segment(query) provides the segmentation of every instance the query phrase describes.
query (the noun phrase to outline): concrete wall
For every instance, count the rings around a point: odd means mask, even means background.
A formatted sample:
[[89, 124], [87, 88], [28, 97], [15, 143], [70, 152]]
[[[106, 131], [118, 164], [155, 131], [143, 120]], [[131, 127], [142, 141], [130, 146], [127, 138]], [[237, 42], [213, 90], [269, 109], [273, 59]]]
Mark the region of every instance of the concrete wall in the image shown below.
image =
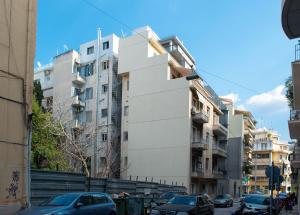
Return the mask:
[[29, 148], [30, 120], [32, 93], [33, 67], [33, 63], [35, 51], [36, 15], [36, 0], [30, 0], [14, 1], [8, 0], [1, 0], [0, 3], [0, 214], [4, 214], [16, 210], [21, 206], [25, 206], [28, 201], [29, 187], [29, 161], [28, 157], [29, 153]]

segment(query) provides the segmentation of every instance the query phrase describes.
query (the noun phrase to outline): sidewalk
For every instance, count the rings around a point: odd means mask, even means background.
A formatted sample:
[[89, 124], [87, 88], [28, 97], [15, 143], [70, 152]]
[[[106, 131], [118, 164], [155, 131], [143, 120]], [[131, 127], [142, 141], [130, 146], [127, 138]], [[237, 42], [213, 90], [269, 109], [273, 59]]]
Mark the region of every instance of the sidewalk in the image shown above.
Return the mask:
[[280, 213], [280, 215], [299, 215], [298, 211], [298, 207], [296, 206], [295, 206], [294, 205], [293, 210], [294, 211], [288, 212], [283, 208]]

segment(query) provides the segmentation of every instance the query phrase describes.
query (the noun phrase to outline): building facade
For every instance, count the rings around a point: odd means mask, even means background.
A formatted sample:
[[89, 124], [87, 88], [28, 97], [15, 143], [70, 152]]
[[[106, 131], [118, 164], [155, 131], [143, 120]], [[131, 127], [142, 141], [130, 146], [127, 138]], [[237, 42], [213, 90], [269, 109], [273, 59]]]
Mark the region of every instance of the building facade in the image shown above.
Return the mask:
[[123, 179], [155, 181], [161, 183], [183, 185], [187, 187], [190, 193], [196, 193], [205, 192], [213, 195], [226, 192], [225, 180], [226, 170], [228, 122], [226, 108], [210, 87], [204, 84], [200, 77], [189, 81], [189, 76], [192, 72], [191, 68], [195, 68], [195, 61], [177, 37], [171, 37], [161, 40], [150, 27], [144, 27], [136, 30], [134, 34], [120, 40], [119, 55], [119, 74], [122, 78], [122, 100], [121, 167], [122, 171], [121, 175]]
[[0, 100], [0, 214], [14, 214], [20, 207], [24, 207], [29, 204], [30, 188], [30, 161], [31, 115], [32, 93], [33, 63], [35, 54], [36, 24], [36, 0], [13, 1], [5, 0], [0, 2]]
[[251, 191], [257, 190], [267, 194], [269, 193], [269, 180], [266, 176], [265, 171], [267, 167], [271, 166], [273, 161], [275, 166], [279, 167], [281, 170], [281, 174], [284, 178], [280, 191], [284, 192], [288, 192], [291, 187], [291, 178], [290, 180], [291, 169], [290, 162], [288, 158], [291, 153], [288, 143], [280, 142], [279, 136], [277, 132], [269, 130], [265, 128], [261, 128], [254, 131], [255, 137], [255, 143], [253, 153], [253, 157], [254, 169], [252, 173], [251, 184]]
[[[40, 82], [42, 87], [44, 98], [42, 103], [44, 108], [52, 111], [54, 118], [58, 119], [64, 123], [78, 139], [82, 140], [82, 144], [90, 144], [87, 148], [87, 162], [89, 166], [91, 175], [95, 177], [120, 177], [120, 132], [121, 82], [117, 75], [118, 61], [118, 48], [119, 38], [114, 35], [103, 37], [99, 34], [98, 39], [80, 45], [80, 52], [70, 50], [56, 56], [51, 64], [36, 69], [34, 79]], [[70, 165], [75, 169], [81, 172], [81, 164], [70, 159]]]
[[254, 143], [253, 129], [255, 129], [255, 121], [251, 113], [252, 112], [241, 110], [235, 109], [234, 104], [232, 100], [226, 98], [222, 98], [224, 103], [228, 108], [229, 124], [228, 131], [229, 129], [228, 138], [228, 155], [227, 162], [228, 182], [228, 186], [229, 192], [232, 196], [237, 197], [241, 195], [242, 193], [249, 192], [250, 188], [249, 189], [250, 184], [251, 168], [253, 166], [252, 155]]

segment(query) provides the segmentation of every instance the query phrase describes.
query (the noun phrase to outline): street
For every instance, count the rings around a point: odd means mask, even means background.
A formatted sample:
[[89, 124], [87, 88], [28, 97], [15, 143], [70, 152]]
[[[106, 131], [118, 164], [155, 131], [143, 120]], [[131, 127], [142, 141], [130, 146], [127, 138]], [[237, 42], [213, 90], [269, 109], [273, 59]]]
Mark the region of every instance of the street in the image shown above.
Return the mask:
[[224, 208], [215, 208], [215, 212], [214, 215], [228, 215], [233, 214], [231, 213], [235, 211], [239, 208], [240, 204], [239, 202], [235, 202], [233, 206], [234, 207]]

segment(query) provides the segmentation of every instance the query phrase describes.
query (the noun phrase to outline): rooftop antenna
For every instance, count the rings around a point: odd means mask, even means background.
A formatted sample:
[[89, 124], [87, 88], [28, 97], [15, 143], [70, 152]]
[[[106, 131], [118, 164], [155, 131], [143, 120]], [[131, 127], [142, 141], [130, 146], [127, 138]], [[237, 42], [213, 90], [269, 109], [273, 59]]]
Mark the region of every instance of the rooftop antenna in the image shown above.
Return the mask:
[[121, 29], [122, 38], [125, 38], [126, 36], [123, 30]]
[[295, 61], [300, 61], [300, 40], [298, 40], [298, 42], [295, 46]]
[[64, 52], [69, 50], [68, 46], [65, 44], [63, 45], [64, 51]]

